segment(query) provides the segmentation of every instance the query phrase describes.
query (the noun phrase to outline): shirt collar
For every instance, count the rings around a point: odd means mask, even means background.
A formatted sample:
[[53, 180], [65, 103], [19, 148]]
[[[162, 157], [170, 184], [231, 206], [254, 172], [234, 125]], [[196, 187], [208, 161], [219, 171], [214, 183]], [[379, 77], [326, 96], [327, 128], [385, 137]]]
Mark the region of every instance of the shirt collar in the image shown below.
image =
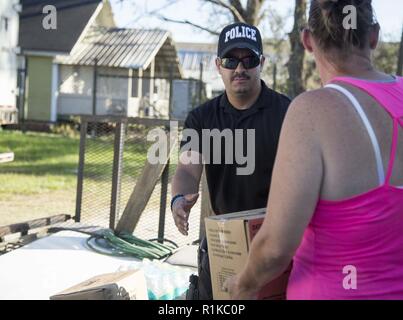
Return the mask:
[[[265, 108], [271, 107], [270, 90], [267, 86], [263, 80], [261, 80], [261, 85], [262, 83], [260, 95], [257, 100], [248, 110], [260, 109]], [[226, 111], [232, 113], [237, 113], [238, 110], [233, 106], [231, 104], [228, 99], [226, 92], [225, 91], [220, 100], [220, 107], [224, 109]], [[244, 111], [247, 112], [247, 110]]]

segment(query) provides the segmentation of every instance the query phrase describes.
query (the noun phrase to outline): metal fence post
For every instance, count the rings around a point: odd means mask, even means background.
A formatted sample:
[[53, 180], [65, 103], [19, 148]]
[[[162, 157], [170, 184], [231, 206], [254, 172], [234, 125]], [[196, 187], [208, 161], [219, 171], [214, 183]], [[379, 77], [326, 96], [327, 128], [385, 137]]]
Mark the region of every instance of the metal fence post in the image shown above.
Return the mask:
[[169, 113], [168, 118], [171, 119], [173, 115], [173, 86], [174, 80], [173, 69], [173, 65], [171, 65], [169, 71], [169, 107]]
[[[92, 114], [95, 118], [96, 114], [97, 96], [97, 87], [98, 67], [98, 61], [95, 57], [94, 61], [93, 76], [93, 82], [92, 101]], [[98, 123], [93, 123], [92, 126], [91, 134], [93, 138], [96, 136], [97, 124]]]
[[88, 121], [82, 117], [81, 120], [80, 136], [79, 157], [78, 172], [77, 181], [76, 204], [75, 218], [75, 222], [80, 222], [81, 218], [81, 208], [83, 188], [84, 169], [85, 157], [86, 140], [86, 136], [88, 125]]
[[199, 105], [203, 104], [202, 103], [203, 95], [203, 62], [200, 62], [200, 66], [199, 83], [199, 91], [198, 95]]
[[273, 88], [272, 88], [275, 92], [277, 89], [277, 64], [276, 61], [273, 65]]
[[160, 207], [159, 223], [158, 234], [158, 242], [163, 243], [165, 228], [166, 207], [167, 197], [168, 184], [169, 174], [169, 159], [167, 163], [167, 164], [162, 174], [161, 179], [161, 186]]
[[112, 174], [112, 184], [111, 199], [109, 227], [114, 230], [116, 223], [119, 212], [120, 204], [121, 182], [121, 179], [123, 167], [123, 158], [124, 140], [124, 136], [126, 125], [125, 119], [122, 119], [117, 122], [115, 130], [114, 149], [113, 171]]

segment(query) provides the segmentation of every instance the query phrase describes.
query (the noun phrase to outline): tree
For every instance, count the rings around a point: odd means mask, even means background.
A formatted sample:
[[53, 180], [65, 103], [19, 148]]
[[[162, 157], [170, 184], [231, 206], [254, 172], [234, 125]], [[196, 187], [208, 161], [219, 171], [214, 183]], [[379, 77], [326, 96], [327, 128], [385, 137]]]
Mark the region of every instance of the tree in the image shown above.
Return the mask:
[[[268, 23], [271, 34], [270, 38], [266, 38], [263, 44], [266, 55], [266, 62], [262, 77], [273, 90], [286, 93], [287, 91], [287, 83], [288, 75], [287, 64], [290, 50], [289, 43], [286, 38], [287, 34], [286, 29], [286, 20], [284, 17], [274, 10], [268, 10]], [[291, 12], [290, 10], [289, 16], [291, 16]]]
[[306, 16], [307, 4], [306, 0], [295, 0], [294, 21], [294, 25], [293, 29], [289, 35], [290, 42], [291, 46], [291, 53], [288, 65], [289, 76], [288, 83], [288, 95], [292, 98], [305, 91], [303, 80], [304, 59], [305, 55], [305, 51], [303, 46], [300, 40], [300, 28], [305, 25], [306, 21]]
[[[207, 32], [214, 35], [218, 35], [223, 26], [233, 22], [243, 22], [258, 26], [268, 22], [270, 30], [273, 31], [273, 27], [270, 23], [270, 19], [265, 20], [266, 16], [271, 16], [275, 10], [269, 6], [271, 0], [199, 0], [202, 6], [201, 10], [210, 10], [209, 20], [204, 24], [199, 24], [189, 20], [183, 19], [184, 20], [170, 18], [162, 14], [163, 10], [158, 9], [148, 14], [150, 14], [157, 17], [164, 21], [190, 25], [197, 29]], [[305, 51], [300, 41], [299, 32], [300, 27], [304, 25], [306, 21], [307, 0], [295, 0], [294, 23], [294, 27], [289, 36], [291, 47], [291, 53], [290, 58], [287, 64], [288, 72], [288, 80], [285, 86], [290, 97], [294, 97], [305, 90], [303, 74]], [[275, 39], [273, 43], [277, 49], [276, 51], [281, 52], [283, 47], [281, 39]], [[165, 6], [162, 9], [176, 4], [179, 0], [166, 0]], [[272, 72], [278, 72], [281, 67], [277, 64], [275, 68], [273, 63]], [[272, 62], [276, 63], [281, 63], [280, 58]], [[273, 77], [273, 83], [277, 81], [277, 77]], [[209, 8], [204, 7], [209, 5]]]
[[380, 42], [377, 48], [373, 54], [373, 60], [375, 68], [385, 73], [390, 74], [395, 74], [398, 63], [399, 47], [399, 43], [395, 42], [388, 42], [384, 41]]
[[[201, 4], [206, 5], [210, 5], [213, 12], [211, 17], [214, 22], [220, 21], [215, 17], [225, 16], [227, 17], [226, 21], [237, 22], [242, 22], [257, 26], [258, 26], [267, 14], [267, 0], [249, 0], [245, 1], [237, 0], [200, 0]], [[189, 20], [178, 20], [167, 17], [159, 13], [154, 14], [164, 21], [185, 24], [187, 24], [201, 30], [206, 31], [214, 35], [218, 35], [220, 33], [216, 30], [221, 28], [222, 26], [213, 25], [217, 28], [208, 27], [204, 25], [201, 25]], [[171, 6], [176, 1], [174, 0], [170, 2]], [[210, 23], [205, 25], [211, 25]]]
[[402, 34], [401, 38], [399, 54], [397, 70], [397, 75], [402, 76], [403, 74], [403, 27], [402, 30]]

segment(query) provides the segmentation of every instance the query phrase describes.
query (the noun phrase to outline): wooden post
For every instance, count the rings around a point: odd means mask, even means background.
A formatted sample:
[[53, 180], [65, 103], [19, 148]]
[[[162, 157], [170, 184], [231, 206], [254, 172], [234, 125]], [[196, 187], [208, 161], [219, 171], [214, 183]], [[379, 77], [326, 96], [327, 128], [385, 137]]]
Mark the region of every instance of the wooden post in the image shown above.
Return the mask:
[[[116, 233], [125, 232], [132, 233], [134, 230], [151, 196], [154, 189], [164, 170], [167, 165], [167, 162], [164, 163], [152, 164], [147, 159], [143, 170], [140, 177], [137, 181], [134, 189], [130, 197], [126, 207], [120, 219], [116, 228]], [[169, 135], [169, 145], [167, 146], [168, 154], [168, 161], [177, 142], [177, 135]]]

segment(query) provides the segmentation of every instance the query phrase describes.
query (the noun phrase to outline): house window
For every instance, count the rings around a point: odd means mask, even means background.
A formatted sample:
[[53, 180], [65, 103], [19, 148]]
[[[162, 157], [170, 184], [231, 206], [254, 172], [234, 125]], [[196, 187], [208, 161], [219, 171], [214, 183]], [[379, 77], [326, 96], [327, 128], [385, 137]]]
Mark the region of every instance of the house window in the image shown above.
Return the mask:
[[132, 80], [132, 95], [130, 96], [134, 97], [138, 97], [139, 96], [138, 94], [138, 90], [139, 78], [137, 77], [133, 77]]
[[2, 18], [1, 16], [1, 30], [4, 30], [6, 32], [8, 31], [9, 25], [9, 18], [3, 16]]
[[142, 95], [143, 97], [147, 96], [150, 97], [150, 87], [151, 79], [147, 78], [149, 79], [145, 78], [147, 79], [143, 79], [142, 91]]

